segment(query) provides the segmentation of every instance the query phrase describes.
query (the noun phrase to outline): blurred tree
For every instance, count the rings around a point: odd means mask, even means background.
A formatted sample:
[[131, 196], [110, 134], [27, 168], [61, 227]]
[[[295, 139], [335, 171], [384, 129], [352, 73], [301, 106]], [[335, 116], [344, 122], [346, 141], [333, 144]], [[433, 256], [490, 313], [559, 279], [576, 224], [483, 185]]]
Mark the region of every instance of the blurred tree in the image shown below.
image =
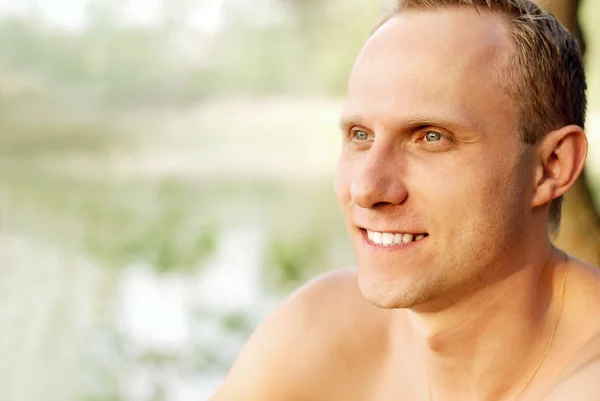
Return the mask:
[[86, 18], [88, 25], [93, 27], [94, 29], [113, 30], [122, 23], [126, 9], [129, 3], [127, 0], [91, 0], [86, 3]]
[[311, 83], [317, 92], [338, 95], [345, 93], [348, 76], [357, 54], [368, 35], [380, 11], [379, 3], [373, 2], [351, 2], [340, 0], [332, 0], [325, 2], [313, 0], [278, 0], [287, 11], [292, 29], [293, 39], [297, 45], [297, 51], [301, 56], [300, 64], [305, 81]]
[[166, 31], [180, 31], [185, 29], [188, 21], [188, 17], [191, 11], [194, 6], [202, 5], [205, 1], [205, 0], [199, 2], [192, 0], [161, 0], [162, 16], [162, 23]]
[[[600, 266], [600, 216], [595, 207], [591, 191], [585, 172], [578, 180], [572, 189], [566, 194], [563, 209], [563, 215], [560, 234], [556, 240], [557, 245], [573, 255], [590, 263]], [[580, 25], [578, 15], [582, 0], [544, 0], [538, 2], [557, 17], [579, 40], [582, 50], [585, 50], [585, 41]]]

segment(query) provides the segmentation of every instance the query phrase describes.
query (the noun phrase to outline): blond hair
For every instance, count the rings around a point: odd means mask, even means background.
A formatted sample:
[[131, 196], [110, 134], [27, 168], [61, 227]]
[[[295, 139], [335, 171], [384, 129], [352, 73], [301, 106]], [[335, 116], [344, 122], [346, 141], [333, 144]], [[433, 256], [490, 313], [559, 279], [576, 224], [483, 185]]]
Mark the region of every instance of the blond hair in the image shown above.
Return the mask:
[[[566, 125], [574, 124], [584, 128], [586, 108], [586, 82], [581, 51], [575, 38], [553, 15], [528, 0], [398, 0], [391, 12], [385, 14], [377, 26], [376, 30], [396, 14], [412, 10], [432, 10], [448, 7], [473, 7], [479, 12], [483, 10], [501, 15], [507, 22], [514, 49], [509, 67], [502, 73], [510, 94], [514, 99], [519, 110], [518, 128], [523, 141], [528, 144], [535, 144], [549, 132]], [[553, 200], [550, 205], [548, 222], [550, 231], [555, 234], [560, 226], [562, 196]]]

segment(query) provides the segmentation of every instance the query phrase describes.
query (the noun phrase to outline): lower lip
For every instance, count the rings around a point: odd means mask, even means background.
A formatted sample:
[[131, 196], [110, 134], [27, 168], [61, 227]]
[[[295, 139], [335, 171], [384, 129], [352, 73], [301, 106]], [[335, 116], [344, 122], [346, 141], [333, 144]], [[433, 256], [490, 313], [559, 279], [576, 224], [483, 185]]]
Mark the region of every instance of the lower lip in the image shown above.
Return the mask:
[[392, 252], [406, 250], [413, 248], [420, 245], [429, 238], [429, 235], [422, 239], [417, 241], [412, 241], [408, 243], [404, 244], [396, 244], [387, 246], [375, 244], [368, 239], [368, 235], [366, 230], [361, 229], [361, 234], [365, 244], [369, 248], [375, 251], [382, 252]]

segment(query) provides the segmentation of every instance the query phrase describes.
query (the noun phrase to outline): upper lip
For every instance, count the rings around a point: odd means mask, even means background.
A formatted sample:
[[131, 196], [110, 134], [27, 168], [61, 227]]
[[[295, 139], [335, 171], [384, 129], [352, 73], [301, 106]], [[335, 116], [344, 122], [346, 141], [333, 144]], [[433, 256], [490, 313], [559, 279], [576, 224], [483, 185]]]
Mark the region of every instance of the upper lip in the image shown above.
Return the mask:
[[393, 229], [389, 228], [383, 229], [374, 229], [370, 228], [362, 227], [359, 226], [359, 228], [369, 231], [373, 232], [390, 233], [406, 233], [419, 234], [423, 234], [427, 233], [427, 232], [423, 230], [401, 229]]

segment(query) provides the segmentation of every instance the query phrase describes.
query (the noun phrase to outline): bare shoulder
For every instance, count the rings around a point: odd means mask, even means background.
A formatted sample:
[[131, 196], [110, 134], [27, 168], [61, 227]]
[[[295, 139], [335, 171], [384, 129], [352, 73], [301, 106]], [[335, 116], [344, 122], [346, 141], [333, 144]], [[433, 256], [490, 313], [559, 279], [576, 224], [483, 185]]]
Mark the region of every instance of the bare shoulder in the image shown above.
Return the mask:
[[545, 401], [562, 401], [566, 400], [589, 401], [600, 401], [600, 358], [599, 358], [583, 366], [569, 377], [558, 385], [551, 394]]
[[570, 265], [574, 279], [574, 284], [576, 285], [578, 292], [582, 290], [581, 295], [596, 301], [596, 302], [600, 302], [600, 267], [593, 266], [577, 259], [572, 258]]
[[352, 353], [360, 347], [358, 338], [368, 335], [366, 331], [376, 331], [367, 328], [377, 324], [377, 309], [366, 302], [361, 296], [356, 283], [355, 269], [340, 269], [318, 277], [305, 285], [289, 297], [261, 324], [248, 341], [222, 387], [214, 397], [212, 401], [225, 401], [242, 399], [267, 401], [274, 400], [309, 400], [323, 398], [315, 392], [324, 392], [338, 369], [337, 360], [352, 358]]
[[581, 333], [588, 333], [592, 338], [600, 333], [600, 269], [585, 263], [574, 258], [568, 267], [570, 268], [569, 277], [565, 289], [565, 311], [568, 315], [569, 325]]
[[573, 349], [562, 375], [547, 401], [554, 401], [571, 399], [585, 401], [600, 401], [600, 269], [575, 259], [570, 264], [569, 278], [565, 290], [565, 307], [562, 318], [566, 329], [564, 336], [564, 349]]

